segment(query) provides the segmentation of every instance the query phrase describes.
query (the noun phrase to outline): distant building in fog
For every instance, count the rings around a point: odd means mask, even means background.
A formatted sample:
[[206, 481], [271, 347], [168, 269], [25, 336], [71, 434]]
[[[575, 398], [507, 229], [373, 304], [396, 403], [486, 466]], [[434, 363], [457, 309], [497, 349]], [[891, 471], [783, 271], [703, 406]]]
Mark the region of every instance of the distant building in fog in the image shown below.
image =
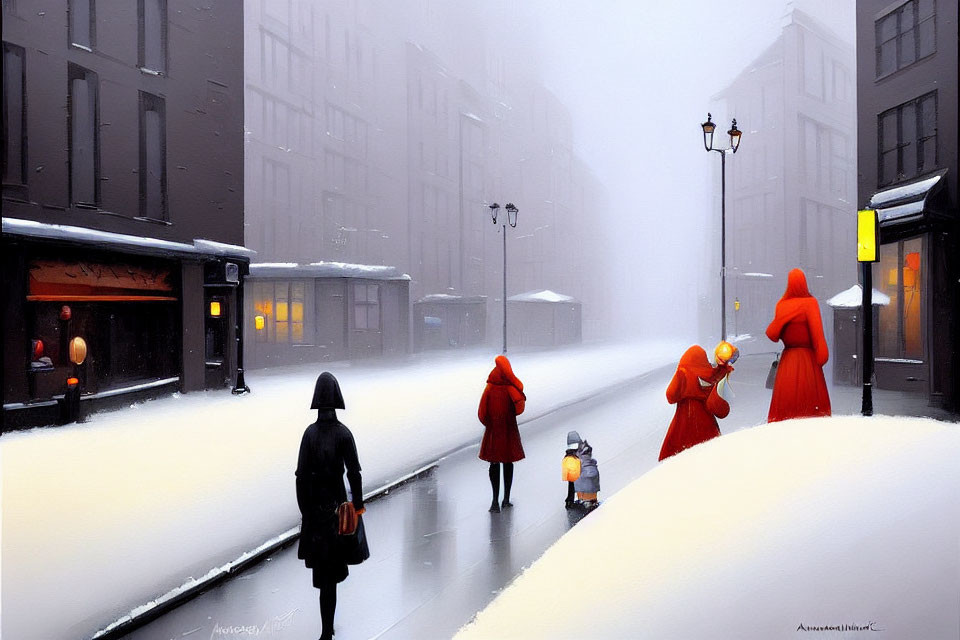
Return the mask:
[[[787, 271], [798, 266], [805, 271], [812, 294], [822, 301], [856, 282], [855, 241], [856, 189], [855, 71], [853, 46], [806, 14], [796, 9], [788, 15], [780, 36], [715, 98], [724, 101], [727, 117], [714, 118], [725, 132], [731, 117], [736, 117], [743, 134], [738, 154], [727, 157], [727, 325], [729, 334], [751, 334], [756, 341], [743, 344], [744, 350], [771, 350], [763, 331], [772, 319], [774, 306], [785, 288]], [[719, 206], [717, 202], [716, 223], [719, 238]], [[719, 265], [719, 245], [714, 262]]]
[[[562, 291], [583, 301], [588, 334], [599, 326], [605, 286], [597, 286], [603, 253], [588, 222], [606, 206], [601, 185], [573, 155], [571, 119], [565, 107], [522, 64], [506, 63], [482, 26], [442, 3], [430, 1], [403, 7], [369, 2], [327, 3], [245, 0], [246, 164], [246, 239], [259, 261], [302, 263], [326, 261], [395, 266], [410, 276], [410, 301], [434, 295], [486, 296], [489, 341], [498, 341], [502, 315], [502, 239], [486, 204], [514, 202], [520, 208], [520, 225], [508, 231], [508, 294], [539, 287]], [[458, 61], [446, 60], [431, 47], [433, 38], [447, 39], [456, 31]], [[300, 338], [307, 347], [319, 339], [308, 332]], [[308, 325], [319, 311], [306, 307]], [[374, 331], [354, 326], [349, 331]]]
[[956, 0], [906, 0], [891, 4], [886, 0], [857, 0], [857, 34], [859, 173], [858, 203], [861, 207], [878, 209], [880, 221], [880, 260], [873, 268], [873, 286], [891, 298], [879, 311], [875, 352], [876, 386], [927, 394], [932, 404], [957, 408], [960, 379], [960, 320], [960, 224], [958, 184], [958, 7]]

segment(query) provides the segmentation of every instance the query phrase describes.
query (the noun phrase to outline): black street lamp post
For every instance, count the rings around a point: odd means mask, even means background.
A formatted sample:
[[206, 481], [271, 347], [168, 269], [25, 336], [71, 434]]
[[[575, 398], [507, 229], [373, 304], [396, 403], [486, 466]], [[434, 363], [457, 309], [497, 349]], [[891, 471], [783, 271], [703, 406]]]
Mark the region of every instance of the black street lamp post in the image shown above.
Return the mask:
[[727, 340], [725, 306], [726, 294], [725, 225], [725, 159], [727, 152], [736, 153], [740, 142], [741, 132], [737, 127], [737, 122], [735, 117], [732, 121], [731, 129], [727, 132], [730, 138], [730, 148], [713, 148], [713, 138], [716, 125], [712, 122], [710, 113], [708, 113], [707, 121], [702, 124], [705, 150], [718, 152], [721, 157], [721, 340]]
[[[501, 222], [503, 238], [503, 292], [502, 296], [503, 304], [503, 354], [507, 354], [507, 274], [506, 241], [506, 228], [508, 223], [511, 228], [517, 227], [518, 208], [512, 203], [508, 203], [504, 208], [507, 213], [507, 218]], [[496, 202], [488, 206], [491, 212], [493, 224], [497, 224], [500, 205]]]

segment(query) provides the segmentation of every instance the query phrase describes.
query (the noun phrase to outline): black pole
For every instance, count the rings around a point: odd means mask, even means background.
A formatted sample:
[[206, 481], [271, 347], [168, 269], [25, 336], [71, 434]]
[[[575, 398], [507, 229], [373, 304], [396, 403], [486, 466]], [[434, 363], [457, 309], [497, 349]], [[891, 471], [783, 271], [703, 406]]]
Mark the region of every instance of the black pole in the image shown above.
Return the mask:
[[863, 283], [862, 290], [861, 312], [863, 319], [862, 380], [863, 384], [862, 409], [862, 416], [873, 416], [872, 389], [872, 383], [874, 359], [873, 350], [873, 318], [872, 295], [872, 262], [861, 262]]
[[237, 373], [235, 385], [231, 392], [235, 395], [239, 395], [250, 392], [249, 388], [246, 384], [244, 379], [243, 358], [243, 293], [244, 279], [241, 274], [236, 290], [236, 328], [235, 328], [237, 348]]
[[506, 240], [506, 224], [503, 224], [502, 230], [503, 234], [503, 354], [507, 354], [507, 273]]
[[725, 306], [726, 295], [725, 248], [726, 248], [725, 241], [725, 150], [718, 150], [721, 155], [721, 259], [721, 341], [727, 340]]

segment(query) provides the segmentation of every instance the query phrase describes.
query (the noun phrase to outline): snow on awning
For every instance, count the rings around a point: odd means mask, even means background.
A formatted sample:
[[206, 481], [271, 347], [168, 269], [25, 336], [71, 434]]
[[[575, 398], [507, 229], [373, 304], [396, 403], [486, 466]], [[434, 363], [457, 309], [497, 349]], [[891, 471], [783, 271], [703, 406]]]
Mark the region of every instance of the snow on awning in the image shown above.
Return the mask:
[[416, 301], [416, 303], [437, 303], [458, 304], [481, 303], [486, 302], [486, 296], [463, 296], [451, 294], [431, 294], [423, 297]]
[[399, 271], [396, 267], [381, 265], [369, 265], [335, 262], [316, 262], [307, 264], [291, 263], [251, 263], [250, 268], [250, 275], [254, 277], [267, 277], [278, 278], [282, 277], [343, 278], [361, 278], [381, 280], [410, 280], [410, 276]]
[[577, 303], [578, 301], [573, 297], [557, 293], [550, 290], [541, 290], [537, 291], [532, 291], [508, 297], [508, 301], [515, 302], [536, 302], [559, 303]]
[[748, 272], [740, 274], [745, 277], [758, 278], [773, 278], [773, 275], [768, 273], [751, 272]]
[[930, 197], [942, 189], [945, 182], [944, 178], [948, 169], [943, 169], [928, 177], [910, 183], [876, 192], [870, 199], [868, 206], [877, 210], [881, 228], [896, 224], [902, 224], [922, 219], [928, 211]]
[[[861, 285], [857, 284], [844, 291], [837, 294], [828, 300], [827, 304], [834, 308], [855, 308], [861, 306], [862, 298], [862, 290]], [[890, 297], [876, 289], [872, 289], [872, 297], [871, 301], [873, 305], [879, 305], [884, 306], [890, 304]]]
[[255, 255], [254, 251], [242, 246], [226, 244], [204, 239], [194, 239], [192, 244], [104, 231], [76, 226], [44, 223], [23, 219], [2, 217], [2, 232], [5, 234], [91, 244], [150, 253], [193, 254], [223, 256], [237, 258], [248, 258]]

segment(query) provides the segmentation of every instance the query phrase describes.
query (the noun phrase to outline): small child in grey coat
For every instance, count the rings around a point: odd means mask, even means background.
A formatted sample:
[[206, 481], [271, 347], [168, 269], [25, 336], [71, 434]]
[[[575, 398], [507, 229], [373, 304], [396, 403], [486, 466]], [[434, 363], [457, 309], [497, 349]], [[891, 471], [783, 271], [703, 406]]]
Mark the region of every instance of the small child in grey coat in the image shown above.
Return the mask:
[[596, 460], [592, 456], [592, 446], [585, 440], [581, 439], [577, 431], [570, 431], [567, 436], [567, 448], [566, 455], [576, 455], [580, 461], [580, 474], [576, 481], [568, 483], [568, 491], [565, 506], [570, 508], [579, 503], [573, 499], [575, 491], [580, 505], [589, 509], [598, 506], [598, 495], [600, 488], [599, 473]]

